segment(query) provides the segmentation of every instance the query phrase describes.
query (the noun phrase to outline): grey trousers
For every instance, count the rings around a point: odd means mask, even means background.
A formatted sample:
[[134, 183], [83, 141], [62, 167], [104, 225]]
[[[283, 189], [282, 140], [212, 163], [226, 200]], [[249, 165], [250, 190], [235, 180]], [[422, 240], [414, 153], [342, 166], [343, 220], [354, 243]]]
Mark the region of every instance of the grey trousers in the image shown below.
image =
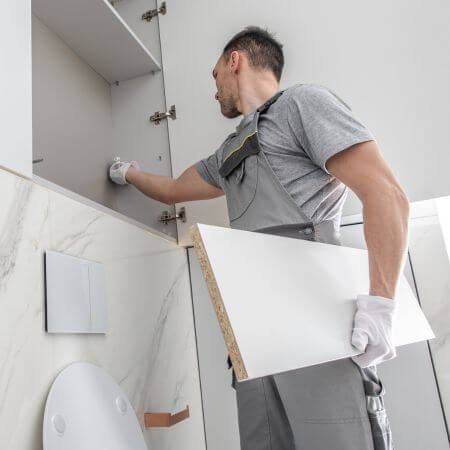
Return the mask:
[[242, 450], [393, 450], [391, 431], [384, 407], [383, 397], [384, 389], [373, 367], [361, 370], [351, 359], [343, 359], [323, 364], [284, 373], [236, 383], [233, 372], [233, 385], [236, 390], [240, 436]]

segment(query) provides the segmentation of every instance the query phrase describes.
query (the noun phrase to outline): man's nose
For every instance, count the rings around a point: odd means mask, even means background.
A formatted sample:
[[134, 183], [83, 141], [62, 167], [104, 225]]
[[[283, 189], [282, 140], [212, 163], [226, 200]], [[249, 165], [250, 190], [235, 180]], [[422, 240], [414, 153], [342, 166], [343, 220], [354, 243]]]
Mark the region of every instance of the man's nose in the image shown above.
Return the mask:
[[216, 100], [219, 100], [218, 96], [218, 92], [216, 92], [215, 97]]

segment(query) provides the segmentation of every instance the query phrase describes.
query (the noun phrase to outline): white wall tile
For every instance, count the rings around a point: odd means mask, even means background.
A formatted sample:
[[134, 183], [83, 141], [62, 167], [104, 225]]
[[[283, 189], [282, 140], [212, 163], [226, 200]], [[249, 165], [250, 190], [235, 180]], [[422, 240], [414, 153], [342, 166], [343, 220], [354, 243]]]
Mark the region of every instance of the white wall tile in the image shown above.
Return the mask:
[[[148, 429], [143, 432], [149, 448], [165, 449], [180, 448], [196, 450], [205, 448], [199, 381], [186, 250], [173, 243], [142, 229], [5, 171], [0, 171], [0, 189], [2, 193], [0, 216], [0, 446], [9, 450], [42, 450], [42, 420], [47, 393], [55, 377], [61, 370], [74, 361], [89, 361], [102, 367], [111, 374], [126, 392], [142, 426], [144, 412], [177, 412], [189, 404], [191, 417], [169, 429]], [[44, 253], [46, 248], [104, 263], [106, 272], [109, 331], [106, 335], [50, 335], [45, 332]]]

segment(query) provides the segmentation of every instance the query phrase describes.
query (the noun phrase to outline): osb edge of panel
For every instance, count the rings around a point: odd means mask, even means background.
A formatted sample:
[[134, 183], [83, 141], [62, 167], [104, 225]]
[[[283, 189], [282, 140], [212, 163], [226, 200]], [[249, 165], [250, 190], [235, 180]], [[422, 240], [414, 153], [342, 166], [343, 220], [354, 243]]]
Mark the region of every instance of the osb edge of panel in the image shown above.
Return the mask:
[[190, 233], [199, 262], [201, 269], [207, 285], [208, 289], [219, 323], [238, 381], [241, 381], [248, 378], [248, 375], [230, 322], [209, 260], [197, 224], [190, 226]]

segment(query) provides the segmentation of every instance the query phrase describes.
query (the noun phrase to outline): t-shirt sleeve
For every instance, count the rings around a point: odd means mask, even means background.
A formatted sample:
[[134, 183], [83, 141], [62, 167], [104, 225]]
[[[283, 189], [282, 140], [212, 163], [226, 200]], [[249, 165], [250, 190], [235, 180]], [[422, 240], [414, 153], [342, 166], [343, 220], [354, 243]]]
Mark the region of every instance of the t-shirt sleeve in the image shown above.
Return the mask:
[[200, 160], [194, 164], [194, 166], [201, 177], [210, 184], [216, 187], [221, 189], [219, 181], [219, 168], [217, 156], [217, 150], [216, 152], [207, 157]]
[[288, 122], [299, 143], [310, 159], [325, 171], [329, 173], [325, 165], [329, 158], [343, 150], [355, 144], [376, 139], [363, 123], [356, 118], [350, 107], [324, 86], [318, 85], [298, 85], [294, 91], [289, 106]]

